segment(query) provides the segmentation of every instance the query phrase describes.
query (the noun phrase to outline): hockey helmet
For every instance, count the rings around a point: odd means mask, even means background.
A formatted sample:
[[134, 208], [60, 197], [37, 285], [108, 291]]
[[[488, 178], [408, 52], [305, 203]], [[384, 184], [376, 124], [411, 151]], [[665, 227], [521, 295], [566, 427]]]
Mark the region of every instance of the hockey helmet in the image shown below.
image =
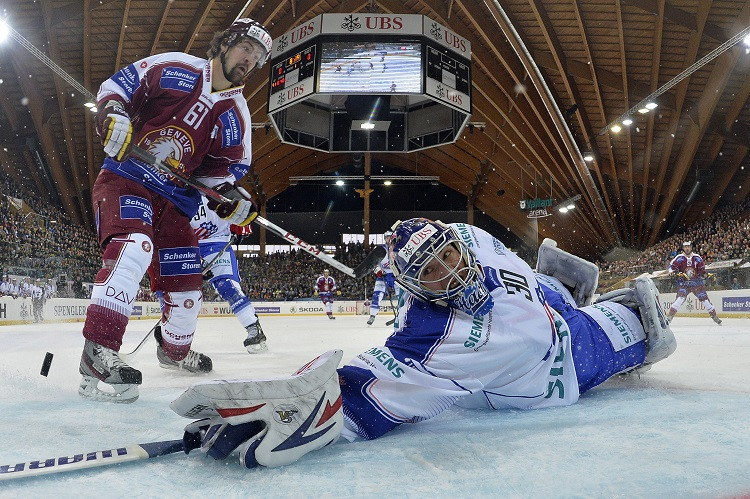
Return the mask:
[[249, 18], [242, 18], [236, 20], [231, 26], [224, 31], [224, 41], [228, 46], [232, 46], [239, 42], [242, 37], [247, 37], [258, 42], [265, 49], [265, 57], [260, 60], [257, 67], [260, 67], [269, 60], [272, 48], [272, 38], [266, 29], [261, 23]]
[[483, 273], [475, 255], [461, 237], [456, 229], [439, 221], [433, 221], [423, 218], [416, 218], [394, 224], [392, 236], [389, 241], [389, 262], [396, 281], [419, 298], [429, 302], [437, 302], [473, 315], [486, 315], [493, 306], [493, 301], [483, 281]]

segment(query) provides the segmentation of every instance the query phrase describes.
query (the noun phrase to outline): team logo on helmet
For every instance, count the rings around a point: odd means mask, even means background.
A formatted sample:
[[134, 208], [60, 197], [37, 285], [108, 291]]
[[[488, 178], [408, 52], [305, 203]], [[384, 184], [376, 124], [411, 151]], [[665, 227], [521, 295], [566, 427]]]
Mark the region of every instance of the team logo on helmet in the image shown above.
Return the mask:
[[243, 18], [235, 21], [225, 32], [228, 36], [227, 43], [231, 45], [240, 37], [244, 36], [255, 40], [261, 44], [265, 50], [265, 58], [259, 62], [258, 67], [262, 65], [269, 59], [272, 48], [272, 38], [264, 26], [255, 20], [248, 18]]

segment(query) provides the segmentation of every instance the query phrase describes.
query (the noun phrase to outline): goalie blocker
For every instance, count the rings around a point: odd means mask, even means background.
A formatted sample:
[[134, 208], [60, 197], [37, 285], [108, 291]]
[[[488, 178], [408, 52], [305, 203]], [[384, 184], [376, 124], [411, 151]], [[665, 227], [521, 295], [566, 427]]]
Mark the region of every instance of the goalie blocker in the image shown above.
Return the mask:
[[293, 463], [307, 453], [335, 442], [343, 430], [342, 398], [336, 369], [343, 356], [342, 350], [332, 350], [312, 360], [290, 377], [266, 380], [217, 380], [195, 383], [169, 405], [178, 414], [187, 418], [202, 418], [186, 426], [183, 440], [186, 452], [199, 447], [201, 451], [216, 459], [223, 459], [238, 450], [240, 463], [249, 469], [258, 465], [274, 467]]

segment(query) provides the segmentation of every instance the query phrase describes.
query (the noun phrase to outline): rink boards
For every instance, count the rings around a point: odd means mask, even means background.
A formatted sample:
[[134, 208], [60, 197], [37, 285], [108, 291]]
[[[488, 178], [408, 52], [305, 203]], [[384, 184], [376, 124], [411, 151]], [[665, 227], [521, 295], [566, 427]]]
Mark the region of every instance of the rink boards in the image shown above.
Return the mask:
[[[750, 318], [750, 289], [737, 290], [709, 291], [709, 298], [716, 308], [720, 317]], [[310, 316], [325, 315], [324, 305], [318, 301], [288, 301], [286, 302], [252, 302], [260, 316]], [[89, 303], [88, 299], [54, 298], [45, 303], [43, 311], [44, 322], [74, 322], [83, 321]], [[31, 298], [22, 298], [0, 297], [0, 325], [32, 323], [34, 319]], [[369, 315], [369, 302], [361, 301], [333, 301], [333, 315]], [[130, 319], [157, 319], [161, 314], [158, 302], [136, 302]], [[693, 294], [689, 294], [685, 302], [677, 313], [681, 316], [700, 317], [708, 315], [706, 309]], [[226, 302], [204, 302], [201, 309], [200, 317], [218, 317], [233, 315], [229, 306]], [[661, 304], [665, 314], [676, 297], [675, 293], [661, 294]], [[380, 313], [393, 314], [390, 304], [381, 304]]]
[[[46, 301], [43, 310], [44, 323], [84, 321], [89, 299], [54, 298]], [[321, 301], [289, 301], [285, 302], [253, 302], [257, 315], [296, 316], [308, 316], [325, 315], [325, 309]], [[34, 322], [34, 317], [31, 298], [0, 297], [0, 325], [25, 324]], [[369, 314], [369, 302], [361, 301], [333, 301], [333, 315], [360, 315]], [[158, 302], [136, 302], [130, 319], [157, 319], [162, 315]], [[200, 317], [218, 317], [233, 315], [227, 302], [203, 302]], [[390, 304], [381, 304], [380, 313], [393, 314]]]

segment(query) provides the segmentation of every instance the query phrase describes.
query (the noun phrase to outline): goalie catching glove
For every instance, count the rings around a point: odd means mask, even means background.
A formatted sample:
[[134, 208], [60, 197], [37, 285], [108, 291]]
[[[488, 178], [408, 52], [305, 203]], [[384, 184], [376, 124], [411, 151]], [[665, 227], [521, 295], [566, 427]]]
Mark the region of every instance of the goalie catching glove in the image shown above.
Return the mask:
[[212, 199], [208, 199], [208, 207], [219, 215], [218, 216], [232, 224], [242, 227], [250, 224], [259, 215], [249, 193], [240, 186], [225, 182], [214, 188], [214, 191], [231, 200], [226, 202], [220, 203]]
[[344, 352], [340, 350], [332, 350], [311, 361], [290, 377], [266, 380], [214, 380], [194, 384], [169, 406], [178, 414], [188, 418], [204, 418], [187, 425], [183, 439], [186, 454], [196, 448], [216, 459], [224, 459], [235, 451], [239, 451], [239, 459], [242, 466], [249, 468], [259, 465], [273, 467], [293, 463], [304, 455], [334, 442], [339, 438], [343, 427], [342, 399], [336, 370]]
[[122, 103], [116, 100], [110, 100], [100, 106], [97, 116], [96, 129], [106, 154], [119, 162], [124, 161], [127, 157], [132, 145], [133, 130], [131, 120]]

